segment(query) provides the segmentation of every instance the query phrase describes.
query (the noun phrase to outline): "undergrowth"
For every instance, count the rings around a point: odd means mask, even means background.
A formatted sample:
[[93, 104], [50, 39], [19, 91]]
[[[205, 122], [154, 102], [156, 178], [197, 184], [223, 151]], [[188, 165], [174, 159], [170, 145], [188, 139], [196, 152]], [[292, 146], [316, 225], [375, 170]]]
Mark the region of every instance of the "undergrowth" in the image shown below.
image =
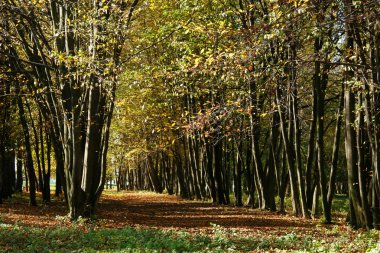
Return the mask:
[[[299, 252], [380, 252], [380, 231], [373, 231], [353, 230], [340, 221], [334, 225], [325, 225], [321, 223], [311, 227], [289, 227], [278, 229], [275, 224], [270, 228], [244, 230], [227, 228], [217, 224], [210, 224], [210, 229], [204, 232], [193, 232], [177, 230], [153, 229], [147, 229], [131, 227], [125, 227], [121, 229], [111, 228], [104, 228], [101, 219], [90, 220], [86, 219], [80, 219], [72, 225], [67, 216], [58, 216], [54, 217], [60, 226], [56, 228], [34, 228], [19, 222], [12, 224], [5, 224], [6, 213], [0, 215], [0, 252], [253, 252], [274, 252], [278, 251]], [[336, 218], [344, 219], [347, 207], [347, 197], [343, 195], [338, 195], [333, 202]], [[11, 201], [16, 202], [24, 201], [23, 196], [17, 196]]]
[[237, 230], [225, 228], [216, 224], [211, 224], [212, 230], [211, 234], [201, 233], [196, 234], [183, 231], [133, 228], [113, 229], [97, 229], [91, 226], [84, 230], [82, 225], [52, 229], [46, 228], [33, 228], [16, 225], [0, 224], [0, 252], [7, 252], [229, 252], [268, 251], [283, 250], [296, 252], [377, 252], [380, 248], [380, 233], [376, 231], [369, 231], [355, 232], [336, 227], [332, 228], [317, 227], [315, 232], [325, 235], [324, 237], [319, 236], [305, 235], [296, 231], [291, 231], [286, 234], [278, 236], [271, 233], [261, 233], [256, 236], [247, 235]]

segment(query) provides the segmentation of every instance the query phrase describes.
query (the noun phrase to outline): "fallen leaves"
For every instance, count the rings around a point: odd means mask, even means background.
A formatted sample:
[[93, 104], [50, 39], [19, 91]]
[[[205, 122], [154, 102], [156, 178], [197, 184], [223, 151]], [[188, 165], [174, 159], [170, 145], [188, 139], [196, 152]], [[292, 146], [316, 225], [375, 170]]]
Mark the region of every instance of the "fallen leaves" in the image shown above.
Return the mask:
[[[102, 195], [98, 208], [97, 220], [91, 223], [93, 229], [130, 227], [185, 231], [192, 233], [205, 233], [210, 235], [214, 233], [212, 223], [228, 231], [232, 231], [248, 237], [282, 236], [293, 233], [304, 236], [311, 236], [317, 238], [325, 238], [332, 241], [340, 235], [340, 231], [347, 233], [347, 228], [340, 218], [334, 227], [320, 224], [315, 220], [307, 220], [289, 215], [280, 215], [273, 212], [243, 207], [217, 206], [209, 202], [183, 200], [176, 196], [144, 192], [115, 192], [109, 191]], [[30, 207], [25, 193], [24, 195], [16, 195], [13, 199], [7, 200], [0, 207], [0, 222], [6, 224], [17, 224], [32, 227], [51, 227], [74, 226], [67, 217], [67, 210], [64, 201], [55, 199], [47, 206]], [[80, 225], [85, 231], [87, 227], [87, 221], [76, 222], [76, 226]], [[332, 232], [326, 235], [326, 231]], [[352, 232], [353, 236], [358, 232]]]

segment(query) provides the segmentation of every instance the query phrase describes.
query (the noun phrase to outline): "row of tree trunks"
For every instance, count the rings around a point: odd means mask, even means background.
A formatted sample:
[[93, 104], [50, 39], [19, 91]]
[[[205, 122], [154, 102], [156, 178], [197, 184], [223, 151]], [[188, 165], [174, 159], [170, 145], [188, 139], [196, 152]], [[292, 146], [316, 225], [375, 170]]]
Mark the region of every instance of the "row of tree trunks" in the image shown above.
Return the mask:
[[[31, 202], [35, 206], [35, 186], [43, 191], [44, 200], [49, 202], [51, 163], [50, 157], [52, 148], [55, 154], [57, 169], [57, 196], [64, 188], [65, 198], [69, 208], [69, 216], [73, 219], [83, 216], [90, 217], [95, 212], [97, 203], [106, 181], [106, 173], [109, 132], [114, 105], [117, 73], [120, 68], [120, 56], [125, 37], [125, 31], [132, 19], [133, 12], [139, 1], [121, 2], [104, 9], [105, 1], [95, 1], [83, 4], [76, 1], [62, 1], [50, 0], [41, 9], [42, 3], [26, 5], [18, 1], [2, 5], [2, 14], [7, 15], [4, 19], [14, 29], [8, 30], [18, 39], [20, 46], [8, 42], [5, 47], [13, 61], [12, 71], [23, 76], [24, 82], [38, 105], [40, 131], [34, 126], [28, 126], [27, 113], [22, 96], [18, 96], [18, 104], [21, 123], [23, 127], [27, 159], [26, 163], [30, 185]], [[71, 65], [71, 59], [86, 51], [86, 66]], [[32, 150], [33, 146], [36, 154], [36, 162], [39, 182], [36, 186]], [[87, 21], [81, 20], [80, 12], [90, 13], [92, 24], [86, 28]], [[34, 145], [32, 145], [29, 134], [30, 129], [34, 134]], [[16, 94], [21, 93], [18, 86]]]
[[[349, 199], [350, 199], [350, 210], [349, 219], [352, 226], [360, 228], [374, 228], [379, 229], [380, 217], [379, 201], [380, 197], [379, 184], [379, 133], [378, 129], [379, 123], [379, 70], [380, 35], [377, 25], [379, 21], [378, 17], [372, 16], [368, 16], [368, 33], [375, 36], [367, 36], [361, 26], [357, 25], [360, 18], [356, 12], [352, 0], [344, 0], [344, 11], [346, 19], [345, 26], [345, 40], [346, 52], [345, 59], [347, 63], [345, 67], [345, 98], [344, 102], [345, 116], [345, 142], [347, 166]], [[370, 2], [364, 2], [359, 6], [364, 10], [368, 10], [373, 7]], [[361, 72], [361, 77], [356, 77], [356, 71]], [[370, 45], [370, 50], [366, 49], [365, 45]], [[358, 55], [355, 59], [351, 56]], [[355, 68], [360, 64], [360, 69]]]
[[[32, 113], [31, 107], [32, 107], [30, 99], [21, 95], [25, 90], [20, 88], [20, 83], [24, 83], [30, 81], [22, 76], [17, 76], [10, 75], [7, 83], [13, 86], [12, 91], [17, 96], [13, 96], [12, 103], [16, 115], [18, 114], [22, 129], [23, 139], [10, 141], [13, 144], [6, 149], [12, 149], [13, 156], [12, 158], [14, 161], [5, 166], [10, 174], [6, 175], [7, 181], [10, 185], [7, 193], [9, 196], [14, 192], [21, 192], [23, 187], [23, 167], [25, 166], [26, 189], [30, 192], [30, 201], [31, 205], [36, 205], [35, 194], [36, 190], [42, 191], [43, 201], [46, 203], [50, 202], [50, 182], [51, 160], [50, 129], [48, 125], [43, 122], [41, 111], [37, 110], [35, 114]], [[20, 69], [19, 63], [12, 58], [8, 63], [11, 70], [15, 73]], [[38, 169], [38, 179], [36, 176], [34, 166], [36, 161]], [[14, 54], [17, 54], [13, 50], [9, 50]], [[2, 147], [6, 148], [6, 144]], [[34, 155], [32, 150], [34, 147]], [[4, 123], [3, 127], [7, 126]], [[10, 85], [9, 90], [10, 93]]]
[[[17, 101], [19, 112], [21, 124], [23, 129], [24, 137], [24, 142], [26, 154], [26, 165], [28, 177], [30, 183], [29, 184], [30, 203], [33, 207], [37, 205], [36, 200], [36, 179], [33, 161], [32, 154], [31, 144], [30, 140], [29, 129], [28, 124], [26, 119], [26, 115], [23, 103], [22, 98], [23, 97], [19, 96]], [[19, 93], [20, 89], [19, 90], [19, 85], [16, 81], [16, 92]]]
[[[379, 5], [377, 1], [315, 1], [303, 3], [310, 8], [314, 32], [307, 39], [301, 29], [308, 20], [299, 17], [303, 9], [274, 1], [238, 1], [235, 7], [240, 10], [232, 20], [237, 23], [234, 29], [244, 49], [239, 60], [240, 76], [224, 84], [224, 70], [215, 68], [212, 72], [182, 73], [190, 79], [184, 82], [184, 92], [178, 100], [183, 121], [189, 124], [184, 131], [172, 128], [163, 148], [155, 144], [156, 139], [144, 138], [146, 145], [141, 155], [127, 166], [116, 168], [118, 190], [139, 189], [180, 194], [183, 198], [200, 199], [211, 198], [214, 203], [229, 204], [232, 190], [236, 206], [243, 205], [243, 196], [248, 196], [248, 205], [262, 209], [277, 210], [275, 196], [279, 197], [279, 210], [285, 211], [285, 194], [291, 195], [293, 215], [308, 217], [310, 212], [317, 217], [320, 196], [326, 222], [331, 222], [331, 207], [336, 185], [348, 189], [350, 204], [350, 222], [354, 227], [380, 228], [380, 90], [380, 21], [376, 11]], [[23, 138], [19, 141], [25, 148], [25, 166], [31, 204], [36, 205], [35, 189], [42, 191], [44, 201], [50, 201], [51, 156], [53, 150], [56, 162], [56, 195], [60, 195], [63, 188], [71, 219], [93, 214], [106, 180], [108, 142], [121, 54], [124, 37], [120, 35], [128, 26], [137, 1], [115, 3], [109, 6], [103, 1], [82, 4], [70, 0], [60, 1], [50, 0], [45, 7], [51, 16], [46, 17], [35, 5], [26, 5], [17, 1], [1, 5], [3, 23], [1, 27], [18, 43], [0, 43], [1, 51], [7, 53], [6, 65], [16, 77], [8, 80], [0, 95], [10, 95], [10, 84], [14, 85], [16, 99], [1, 104], [1, 118], [6, 122], [11, 116], [10, 110], [17, 107]], [[11, 138], [4, 124], [1, 129], [0, 168], [0, 182], [1, 198], [9, 197], [22, 182], [16, 182], [15, 161], [22, 159], [17, 150], [20, 145], [9, 142]], [[344, 119], [345, 157], [348, 180], [347, 188], [336, 176], [339, 160], [340, 136]], [[271, 31], [269, 14], [271, 5], [286, 10], [291, 22], [280, 17], [276, 30]], [[212, 83], [212, 89], [197, 93], [198, 78]], [[301, 136], [308, 128], [307, 159], [303, 158]], [[83, 26], [79, 10], [91, 13], [91, 26]], [[35, 99], [35, 104], [22, 94], [24, 85]], [[311, 86], [312, 103], [302, 97], [307, 93], [305, 85]], [[266, 34], [256, 34], [260, 39], [252, 41], [249, 35], [258, 29]], [[301, 49], [312, 52], [310, 61], [303, 59]], [[326, 110], [328, 103], [335, 103], [334, 112]], [[21, 175], [21, 167], [17, 161], [17, 180]], [[331, 162], [326, 158], [330, 146], [332, 150]], [[84, 57], [83, 66], [72, 63]], [[310, 110], [311, 120], [301, 121]], [[127, 17], [126, 23], [120, 24], [120, 16]], [[220, 41], [215, 39], [213, 47], [218, 48]], [[329, 137], [334, 140], [331, 145], [326, 145]], [[110, 26], [112, 18], [119, 21]], [[335, 132], [330, 131], [335, 120]], [[11, 179], [11, 184], [6, 183], [4, 178]], [[231, 97], [238, 101], [227, 101]]]

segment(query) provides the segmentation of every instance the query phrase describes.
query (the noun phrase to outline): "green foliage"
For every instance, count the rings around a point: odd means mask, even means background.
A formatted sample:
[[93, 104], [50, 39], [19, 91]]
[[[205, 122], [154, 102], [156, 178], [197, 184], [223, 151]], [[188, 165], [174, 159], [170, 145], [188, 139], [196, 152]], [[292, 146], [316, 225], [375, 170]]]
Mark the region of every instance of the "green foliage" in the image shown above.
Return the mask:
[[346, 195], [339, 194], [334, 197], [332, 205], [333, 205], [332, 210], [333, 210], [338, 213], [344, 213], [348, 212], [349, 208], [349, 203], [348, 196]]
[[11, 252], [47, 252], [63, 252], [80, 250], [82, 252], [95, 252], [99, 251], [104, 252], [154, 251], [158, 250], [171, 252], [172, 251], [180, 252], [187, 251], [198, 251], [204, 249], [211, 241], [207, 236], [192, 236], [187, 233], [164, 231], [149, 229], [137, 229], [133, 228], [92, 230], [85, 232], [76, 227], [70, 228], [43, 229], [14, 226], [14, 227], [0, 228], [0, 234], [2, 239], [0, 247]]
[[226, 229], [219, 225], [211, 223], [213, 235], [213, 240], [211, 245], [215, 246], [216, 248], [225, 249], [232, 249], [234, 248], [232, 242], [229, 237], [229, 233]]
[[318, 227], [314, 232], [323, 236], [314, 236], [302, 230], [296, 230], [280, 235], [257, 232], [257, 236], [248, 235], [241, 231], [229, 229], [216, 224], [211, 224], [212, 234], [192, 233], [181, 231], [171, 231], [152, 229], [133, 228], [113, 229], [96, 229], [93, 225], [84, 230], [84, 226], [62, 227], [53, 229], [45, 228], [34, 228], [1, 224], [0, 229], [0, 250], [7, 252], [92, 252], [227, 252], [243, 252], [255, 250], [263, 251], [284, 250], [288, 251], [317, 252], [363, 251], [374, 252], [379, 248], [380, 233], [377, 231], [357, 232], [340, 227]]

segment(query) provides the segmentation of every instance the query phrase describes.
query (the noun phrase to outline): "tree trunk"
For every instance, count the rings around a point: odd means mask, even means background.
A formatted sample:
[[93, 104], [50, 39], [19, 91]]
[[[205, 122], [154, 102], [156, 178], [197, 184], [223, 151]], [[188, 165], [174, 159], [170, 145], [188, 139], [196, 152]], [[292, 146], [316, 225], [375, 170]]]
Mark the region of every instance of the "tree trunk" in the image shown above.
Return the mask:
[[283, 140], [284, 148], [288, 170], [289, 171], [290, 187], [292, 195], [292, 199], [293, 215], [301, 215], [301, 207], [300, 203], [299, 198], [300, 197], [298, 188], [296, 170], [294, 158], [295, 158], [294, 150], [289, 142], [288, 136], [287, 129], [285, 125], [285, 117], [283, 114], [281, 102], [281, 97], [279, 87], [277, 87], [276, 94], [276, 103], [278, 110], [280, 121], [281, 132]]
[[[36, 193], [35, 174], [33, 162], [32, 153], [30, 142], [29, 129], [25, 114], [24, 106], [22, 100], [22, 98], [19, 94], [17, 101], [19, 110], [20, 120], [22, 125], [24, 137], [24, 142], [27, 159], [26, 164], [26, 168], [28, 172], [29, 185], [30, 185], [29, 189], [30, 197], [30, 205], [35, 206], [37, 206], [36, 199]], [[19, 93], [19, 86], [20, 85], [16, 84], [16, 88]]]
[[[357, 147], [358, 144], [354, 126], [355, 122], [355, 97], [351, 85], [351, 81], [354, 81], [354, 72], [351, 66], [346, 66], [345, 75], [345, 99], [344, 103], [345, 113], [345, 140], [346, 158], [348, 178], [348, 185], [350, 208], [350, 224], [354, 227], [362, 228], [363, 227], [368, 227], [368, 223], [365, 216], [365, 212], [363, 209], [360, 193], [359, 180], [359, 173]], [[354, 37], [353, 33], [355, 24], [354, 23], [352, 0], [344, 0], [344, 8], [345, 16], [350, 18], [348, 18], [345, 23], [346, 55], [346, 60], [349, 64], [351, 61], [351, 57], [354, 51]]]
[[290, 49], [291, 68], [289, 80], [290, 82], [289, 86], [291, 91], [290, 98], [290, 112], [289, 119], [293, 120], [294, 128], [293, 126], [294, 134], [294, 148], [296, 171], [297, 173], [298, 189], [300, 197], [300, 202], [302, 214], [303, 217], [308, 218], [309, 216], [309, 212], [307, 206], [306, 199], [305, 186], [305, 182], [303, 178], [303, 172], [301, 152], [301, 130], [299, 125], [298, 104], [298, 98], [297, 75], [297, 71], [296, 60], [297, 56], [296, 45], [296, 38], [292, 38]]
[[335, 135], [334, 139], [332, 156], [331, 163], [329, 182], [328, 189], [328, 194], [327, 198], [328, 204], [331, 209], [332, 205], [332, 202], [336, 186], [335, 185], [336, 177], [338, 166], [338, 161], [340, 142], [341, 131], [342, 119], [342, 114], [344, 102], [344, 85], [342, 84], [341, 92], [340, 96], [339, 105], [337, 113], [337, 120], [335, 130]]
[[[40, 158], [41, 160], [40, 152], [40, 148], [39, 143], [40, 137], [38, 134], [36, 127], [34, 123], [34, 119], [32, 113], [31, 114], [30, 104], [28, 100], [26, 100], [26, 106], [28, 111], [31, 128], [32, 128], [34, 136], [34, 148], [37, 167], [38, 174], [37, 189], [39, 192], [43, 192], [43, 178], [42, 174], [41, 163]], [[41, 119], [39, 119], [39, 123], [41, 124]]]
[[[45, 165], [43, 165], [43, 174], [44, 184], [43, 195], [43, 199], [46, 203], [50, 203], [50, 185], [51, 165], [51, 142], [49, 134], [47, 129], [45, 129], [46, 143], [46, 147], [47, 155], [46, 153], [47, 163], [47, 169]], [[41, 139], [41, 148], [43, 148], [43, 143]], [[42, 134], [42, 130], [41, 133], [41, 137], [43, 137]], [[45, 163], [43, 160], [43, 164]], [[44, 153], [41, 154], [44, 155]]]
[[17, 159], [16, 176], [16, 184], [15, 191], [18, 192], [22, 192], [23, 190], [23, 170], [22, 172], [23, 166], [23, 154], [21, 150], [18, 150], [17, 153]]
[[243, 205], [242, 196], [242, 176], [243, 156], [242, 158], [243, 150], [243, 145], [241, 135], [240, 137], [237, 144], [236, 145], [236, 166], [234, 166], [235, 175], [234, 178], [234, 185], [235, 201], [235, 205], [237, 206], [241, 206]]
[[211, 196], [213, 203], [217, 203], [218, 202], [217, 197], [217, 192], [215, 183], [214, 172], [213, 170], [214, 166], [214, 154], [213, 147], [210, 140], [206, 140], [205, 146], [206, 144], [207, 163], [207, 172], [208, 182], [211, 194]]
[[247, 136], [246, 147], [246, 164], [245, 162], [246, 173], [245, 177], [248, 190], [248, 197], [246, 205], [250, 205], [253, 209], [255, 206], [255, 184], [254, 169], [254, 165], [252, 157], [252, 144], [250, 136]]
[[185, 179], [183, 171], [183, 165], [180, 152], [179, 145], [180, 144], [176, 144], [176, 149], [175, 147], [174, 153], [176, 165], [175, 164], [176, 170], [176, 174], [179, 186], [179, 190], [180, 194], [181, 197], [186, 199], [190, 197], [189, 192], [189, 190], [186, 182]]
[[214, 168], [215, 174], [215, 179], [217, 186], [217, 193], [218, 203], [221, 204], [227, 204], [227, 202], [225, 198], [225, 191], [223, 181], [223, 174], [222, 176], [223, 170], [222, 163], [223, 149], [222, 145], [223, 145], [222, 141], [218, 141], [214, 146], [214, 162], [215, 170]]

